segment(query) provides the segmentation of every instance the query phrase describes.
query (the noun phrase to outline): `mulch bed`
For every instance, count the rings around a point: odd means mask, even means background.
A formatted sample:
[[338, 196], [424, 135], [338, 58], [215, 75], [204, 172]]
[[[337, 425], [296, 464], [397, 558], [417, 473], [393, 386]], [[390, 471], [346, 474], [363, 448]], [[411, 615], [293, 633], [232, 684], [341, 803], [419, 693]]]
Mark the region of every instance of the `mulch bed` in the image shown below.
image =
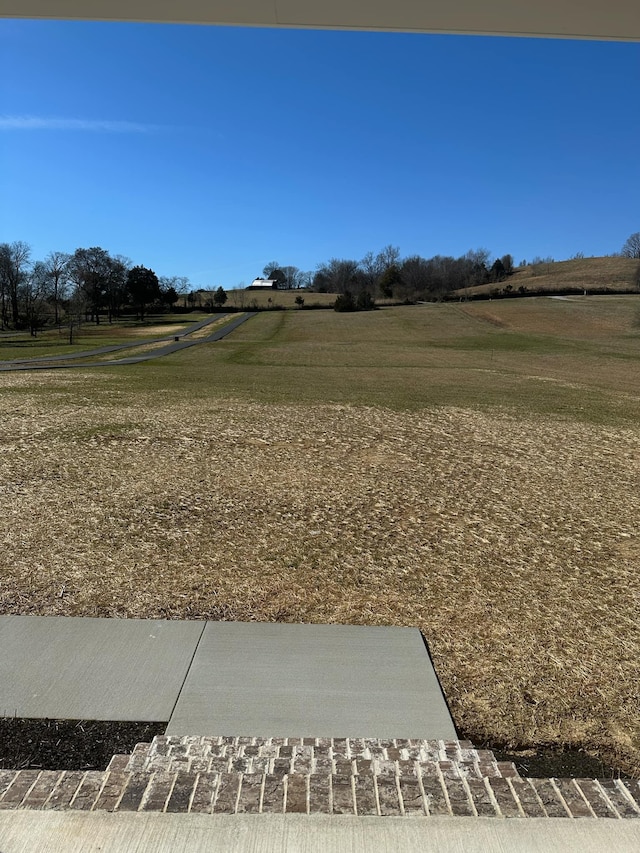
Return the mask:
[[104, 721], [89, 721], [0, 718], [0, 768], [11, 769], [82, 770], [105, 770], [113, 754], [130, 754], [137, 743], [150, 742], [154, 736], [163, 734], [167, 723]]
[[476, 748], [491, 750], [497, 761], [512, 762], [521, 776], [527, 778], [578, 778], [597, 779], [633, 778], [619, 768], [609, 764], [582, 748], [546, 743], [530, 745], [521, 744], [514, 746], [477, 737], [471, 732], [458, 728], [459, 738], [471, 741]]
[[[86, 770], [105, 770], [113, 754], [130, 754], [137, 743], [148, 743], [157, 735], [163, 735], [167, 723], [107, 721], [88, 721], [0, 718], [0, 768], [11, 769]], [[539, 778], [629, 778], [623, 773], [580, 749], [559, 749], [550, 745], [526, 749], [492, 748], [491, 744], [477, 744], [492, 750], [497, 760], [514, 762], [521, 776]]]

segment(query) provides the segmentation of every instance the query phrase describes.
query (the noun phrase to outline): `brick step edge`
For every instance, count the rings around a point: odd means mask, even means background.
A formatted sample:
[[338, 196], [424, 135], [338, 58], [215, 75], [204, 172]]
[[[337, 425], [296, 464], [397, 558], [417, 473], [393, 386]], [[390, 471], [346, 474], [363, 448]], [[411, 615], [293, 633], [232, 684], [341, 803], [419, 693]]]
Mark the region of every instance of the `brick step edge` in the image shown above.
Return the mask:
[[278, 813], [398, 816], [452, 816], [514, 818], [544, 817], [553, 818], [640, 818], [640, 783], [636, 780], [543, 779], [508, 778], [448, 779], [441, 774], [431, 777], [397, 777], [314, 775], [277, 776], [269, 774], [165, 772], [129, 773], [114, 770], [98, 771], [0, 770], [0, 809], [45, 809], [123, 812], [207, 813], [214, 814]]
[[491, 751], [475, 749], [469, 741], [407, 740], [386, 740], [366, 738], [265, 738], [237, 737], [157, 736], [151, 744], [139, 743], [130, 756], [115, 755], [107, 769], [135, 772], [163, 771], [264, 773], [277, 775], [310, 774], [402, 776], [432, 775], [438, 771], [451, 778], [519, 777], [515, 765], [509, 762], [498, 762]]

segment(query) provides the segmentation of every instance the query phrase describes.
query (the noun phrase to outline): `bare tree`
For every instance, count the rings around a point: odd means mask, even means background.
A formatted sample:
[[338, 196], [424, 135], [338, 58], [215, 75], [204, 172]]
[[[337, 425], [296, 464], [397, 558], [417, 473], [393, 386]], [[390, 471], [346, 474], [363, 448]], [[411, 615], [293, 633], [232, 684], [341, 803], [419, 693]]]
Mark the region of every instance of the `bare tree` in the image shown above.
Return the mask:
[[52, 288], [47, 267], [44, 262], [39, 261], [34, 264], [29, 274], [25, 278], [20, 288], [19, 299], [25, 322], [32, 336], [36, 337], [37, 333], [45, 326], [50, 309], [50, 298], [52, 294]]
[[376, 285], [384, 271], [384, 267], [381, 264], [381, 252], [377, 255], [370, 251], [366, 253], [360, 262], [359, 267], [363, 282], [368, 289], [372, 292], [376, 289]]
[[87, 249], [77, 249], [71, 259], [69, 264], [71, 278], [77, 291], [81, 291], [92, 320], [98, 325], [100, 321], [100, 310], [104, 308], [107, 301], [107, 296], [114, 270], [114, 260], [107, 251], [99, 247], [94, 247]]
[[353, 287], [354, 281], [357, 275], [359, 266], [357, 261], [332, 258], [326, 263], [319, 266], [314, 276], [313, 287], [320, 292], [343, 293]]
[[191, 284], [188, 277], [184, 276], [173, 277], [172, 285], [175, 289], [179, 296], [184, 297], [184, 304], [186, 308], [186, 294], [191, 290]]
[[389, 244], [378, 253], [377, 258], [378, 265], [384, 270], [388, 269], [390, 267], [398, 266], [400, 263], [400, 249]]
[[309, 289], [312, 285], [314, 273], [311, 271], [300, 272], [300, 288]]
[[172, 297], [175, 292], [176, 297], [169, 305], [175, 304], [179, 298], [183, 298], [183, 305], [186, 309], [187, 303], [187, 294], [192, 289], [188, 278], [184, 276], [159, 276], [158, 279], [161, 291], [166, 294], [171, 294]]
[[70, 278], [69, 263], [71, 257], [69, 254], [57, 251], [52, 251], [45, 259], [44, 263], [46, 276], [51, 286], [51, 297], [53, 301], [54, 309], [54, 321], [57, 326], [60, 321], [59, 310], [61, 302], [66, 298]]
[[623, 257], [640, 259], [640, 232], [636, 232], [629, 236], [622, 248], [621, 253]]
[[304, 274], [297, 266], [284, 266], [280, 268], [284, 276], [285, 280], [284, 288], [289, 289], [298, 289], [303, 286], [303, 280]]
[[359, 263], [360, 284], [373, 295], [379, 287], [383, 292], [388, 291], [388, 281], [392, 278], [396, 280], [401, 261], [399, 248], [388, 245], [376, 254], [368, 252]]
[[31, 265], [31, 247], [23, 241], [16, 241], [10, 244], [6, 243], [0, 244], [0, 306], [2, 329], [11, 323], [15, 329], [20, 325], [19, 307], [19, 297], [20, 289], [27, 279]]
[[68, 301], [66, 315], [66, 323], [68, 326], [68, 341], [71, 346], [74, 342], [74, 336], [78, 334], [81, 326], [83, 317], [87, 315], [87, 309], [86, 300], [82, 290], [76, 288]]

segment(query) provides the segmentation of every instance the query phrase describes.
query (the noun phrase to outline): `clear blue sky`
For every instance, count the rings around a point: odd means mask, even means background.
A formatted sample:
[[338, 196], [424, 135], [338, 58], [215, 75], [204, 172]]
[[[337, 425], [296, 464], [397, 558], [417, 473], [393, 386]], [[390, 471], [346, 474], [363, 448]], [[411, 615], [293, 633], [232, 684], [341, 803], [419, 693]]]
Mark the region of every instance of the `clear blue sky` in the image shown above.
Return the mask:
[[578, 252], [596, 256], [618, 251], [630, 233], [640, 230], [640, 44], [546, 40], [155, 25], [0, 20], [0, 242], [22, 239], [32, 245], [34, 257], [98, 245], [166, 275], [186, 275], [195, 287], [247, 285], [271, 259], [309, 271], [332, 256], [357, 259], [390, 243], [404, 255], [460, 254], [484, 246], [495, 256], [510, 252], [517, 262], [538, 255], [565, 259]]

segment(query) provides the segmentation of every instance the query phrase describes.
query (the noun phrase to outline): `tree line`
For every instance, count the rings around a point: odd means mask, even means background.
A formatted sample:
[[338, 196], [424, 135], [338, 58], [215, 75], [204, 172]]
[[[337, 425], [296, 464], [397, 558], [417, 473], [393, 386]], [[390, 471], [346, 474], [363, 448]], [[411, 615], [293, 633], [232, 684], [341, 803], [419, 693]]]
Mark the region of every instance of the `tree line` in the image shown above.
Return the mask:
[[[30, 246], [21, 240], [11, 243], [0, 243], [0, 329], [28, 329], [34, 335], [48, 323], [111, 320], [132, 309], [141, 320], [150, 308], [171, 310], [184, 297], [184, 307], [203, 306], [199, 295], [206, 294], [205, 310], [220, 308], [227, 298], [224, 290], [193, 292], [186, 277], [158, 276], [152, 269], [134, 264], [123, 255], [113, 255], [101, 247], [79, 248], [72, 254], [52, 250], [43, 260], [33, 260]], [[264, 279], [275, 278], [282, 289], [300, 289], [338, 294], [337, 310], [369, 310], [379, 298], [406, 301], [447, 299], [452, 292], [479, 285], [506, 281], [515, 270], [512, 254], [505, 254], [492, 260], [490, 252], [483, 248], [472, 250], [459, 257], [436, 255], [430, 258], [414, 255], [402, 258], [397, 247], [389, 245], [377, 253], [369, 252], [360, 260], [333, 258], [318, 265], [314, 272], [305, 272], [294, 266], [271, 261], [263, 269]], [[635, 232], [623, 245], [620, 255], [640, 259], [640, 232]], [[544, 262], [536, 257], [532, 264]]]
[[[279, 287], [287, 289], [303, 287], [311, 291], [339, 294], [335, 309], [341, 311], [367, 310], [373, 307], [376, 299], [390, 299], [409, 302], [419, 300], [445, 300], [455, 291], [485, 284], [505, 282], [515, 272], [514, 257], [509, 253], [493, 258], [490, 252], [483, 248], [471, 250], [459, 257], [440, 255], [425, 258], [417, 254], [402, 258], [398, 247], [389, 245], [377, 253], [369, 252], [360, 260], [333, 258], [318, 265], [314, 272], [304, 272], [294, 266], [283, 266], [274, 261], [266, 265], [263, 271], [264, 278], [276, 278]], [[619, 254], [623, 257], [640, 259], [640, 231], [627, 238]], [[534, 270], [555, 262], [552, 257], [536, 257], [528, 263]], [[585, 254], [578, 252], [573, 259], [583, 258]], [[527, 260], [521, 260], [518, 266], [527, 266]]]
[[185, 277], [158, 276], [152, 269], [139, 265], [120, 255], [112, 255], [105, 249], [98, 247], [76, 249], [72, 254], [52, 250], [43, 260], [33, 260], [30, 246], [21, 240], [10, 243], [0, 243], [0, 329], [28, 330], [34, 335], [48, 323], [89, 321], [99, 324], [102, 318], [111, 321], [126, 311], [134, 311], [138, 319], [143, 319], [150, 306], [171, 309], [188, 290], [189, 282]]
[[318, 265], [314, 272], [305, 272], [296, 267], [272, 261], [264, 266], [262, 278], [276, 280], [279, 289], [305, 289], [317, 292], [334, 293], [340, 295], [336, 308], [342, 311], [367, 310], [380, 298], [402, 301], [414, 301], [418, 299], [444, 299], [452, 291], [489, 282], [505, 281], [515, 271], [513, 258], [509, 253], [491, 261], [490, 251], [483, 249], [472, 250], [457, 258], [439, 255], [429, 258], [413, 255], [402, 259], [399, 248], [389, 245], [377, 253], [369, 252], [360, 260], [333, 258]]
[[487, 249], [471, 250], [459, 258], [437, 255], [427, 259], [416, 254], [402, 259], [398, 247], [389, 245], [376, 254], [369, 252], [360, 261], [334, 258], [318, 266], [311, 283], [311, 289], [320, 292], [333, 292], [346, 295], [346, 304], [357, 303], [365, 307], [377, 298], [411, 301], [418, 299], [444, 299], [453, 291], [490, 282], [500, 282], [505, 280], [515, 271], [512, 255], [506, 254], [492, 261], [490, 253]]

